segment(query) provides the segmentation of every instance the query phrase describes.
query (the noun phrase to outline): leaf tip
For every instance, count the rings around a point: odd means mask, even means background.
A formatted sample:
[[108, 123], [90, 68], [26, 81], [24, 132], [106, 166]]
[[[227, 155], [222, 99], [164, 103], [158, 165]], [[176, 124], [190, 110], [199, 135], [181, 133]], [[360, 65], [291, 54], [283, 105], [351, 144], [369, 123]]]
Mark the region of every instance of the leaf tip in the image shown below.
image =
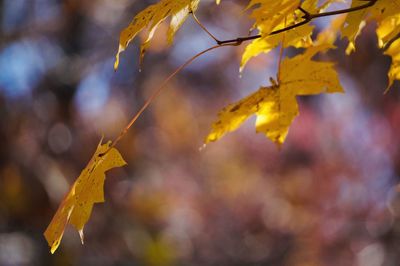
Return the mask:
[[204, 149], [206, 145], [212, 142], [214, 142], [218, 140], [219, 138], [219, 137], [215, 131], [213, 130], [212, 132], [208, 134], [208, 135], [205, 139], [204, 144], [202, 148], [204, 147]]
[[83, 246], [84, 244], [84, 236], [83, 229], [82, 229], [78, 231], [79, 233], [80, 239]]
[[52, 247], [50, 250], [50, 253], [53, 254], [54, 254], [57, 249], [57, 247], [55, 248]]
[[114, 71], [116, 72], [118, 70], [119, 62], [119, 54], [117, 54], [116, 57], [114, 64]]
[[58, 248], [60, 244], [60, 240], [57, 240], [53, 242], [50, 246], [50, 253], [52, 254], [56, 253], [55, 252]]

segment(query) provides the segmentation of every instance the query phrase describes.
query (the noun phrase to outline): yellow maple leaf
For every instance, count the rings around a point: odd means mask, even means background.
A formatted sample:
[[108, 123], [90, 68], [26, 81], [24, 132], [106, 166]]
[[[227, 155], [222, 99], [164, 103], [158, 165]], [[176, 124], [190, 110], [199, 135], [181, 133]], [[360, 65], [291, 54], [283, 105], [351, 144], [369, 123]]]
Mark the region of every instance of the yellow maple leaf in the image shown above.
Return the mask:
[[392, 86], [395, 80], [400, 80], [400, 38], [399, 38], [391, 44], [385, 53], [387, 55], [391, 56], [392, 58], [392, 63], [390, 69], [388, 73], [389, 81], [388, 89]]
[[[346, 50], [346, 53], [349, 54], [355, 50], [355, 42], [361, 31], [364, 27], [368, 20], [375, 20], [379, 24], [388, 18], [392, 16], [398, 15], [400, 12], [400, 0], [377, 0], [377, 2], [371, 7], [354, 12], [349, 13], [345, 22], [342, 27], [342, 37], [346, 37], [349, 41], [349, 44]], [[353, 0], [351, 7], [356, 7], [361, 6], [366, 4], [368, 2], [365, 0]]]
[[[390, 44], [389, 49], [384, 53], [392, 57], [392, 63], [388, 74], [389, 78], [389, 83], [387, 89], [388, 89], [393, 85], [394, 81], [400, 79], [400, 60], [398, 56], [399, 49], [397, 39], [400, 33], [400, 0], [378, 0], [375, 5], [366, 9], [348, 14], [346, 21], [342, 28], [342, 36], [348, 38], [349, 42], [348, 48], [346, 49], [346, 53], [348, 54], [355, 50], [355, 41], [361, 30], [369, 19], [376, 21], [378, 25], [376, 31], [380, 48], [384, 48]], [[352, 2], [352, 8], [366, 3], [364, 2], [366, 1], [358, 0]]]
[[400, 12], [399, 14], [389, 17], [380, 22], [377, 28], [377, 34], [379, 42], [379, 47], [384, 48], [387, 44], [400, 35]]
[[147, 27], [149, 27], [149, 31], [147, 39], [141, 46], [141, 60], [153, 36], [159, 25], [167, 18], [171, 16], [170, 26], [167, 34], [168, 40], [171, 44], [177, 31], [182, 25], [186, 19], [190, 11], [195, 11], [200, 0], [162, 0], [157, 3], [149, 6], [135, 16], [129, 26], [122, 31], [120, 36], [119, 47], [116, 57], [114, 68], [117, 69], [119, 64], [119, 59], [120, 53], [124, 51], [132, 40], [137, 36], [137, 34]]
[[247, 8], [248, 9], [257, 6], [251, 13], [250, 17], [254, 19], [255, 23], [254, 27], [258, 29], [262, 36], [267, 36], [275, 29], [280, 25], [285, 24], [285, 19], [288, 24], [292, 22], [288, 20], [288, 16], [292, 14], [296, 11], [300, 4], [300, 0], [284, 0], [280, 1], [272, 0], [251, 0]]
[[235, 130], [246, 120], [252, 115], [257, 115], [256, 128], [257, 132], [261, 132], [278, 145], [283, 144], [288, 132], [289, 127], [294, 119], [298, 114], [298, 108], [296, 96], [309, 95], [324, 93], [328, 93], [343, 92], [333, 63], [329, 62], [312, 61], [312, 57], [316, 54], [334, 47], [328, 43], [323, 45], [315, 46], [308, 48], [305, 53], [296, 56], [292, 58], [286, 58], [282, 61], [280, 73], [280, 82], [269, 87], [262, 87], [256, 92], [236, 103], [229, 105], [220, 112], [218, 121], [213, 124], [212, 129], [205, 141], [207, 143], [216, 141], [227, 133]]
[[387, 92], [393, 84], [395, 80], [400, 80], [400, 37], [399, 39], [400, 33], [400, 13], [386, 18], [379, 23], [377, 29], [377, 34], [380, 47], [386, 49], [385, 54], [392, 57], [392, 61], [391, 66], [388, 73], [389, 82], [386, 91]]
[[46, 230], [44, 235], [51, 249], [51, 253], [54, 253], [60, 244], [65, 228], [68, 223], [72, 224], [78, 231], [83, 244], [83, 230], [84, 226], [88, 221], [90, 217], [94, 203], [104, 202], [104, 190], [105, 172], [113, 168], [122, 166], [126, 164], [120, 153], [114, 148], [110, 148], [111, 142], [104, 144], [100, 142], [93, 156], [86, 167], [83, 170], [60, 205], [52, 220]]
[[[261, 34], [261, 38], [252, 41], [246, 48], [243, 54], [240, 67], [241, 72], [250, 59], [262, 53], [268, 53], [275, 48], [281, 43], [283, 34], [285, 34], [284, 48], [290, 47], [301, 48], [306, 48], [312, 45], [312, 41], [311, 36], [314, 30], [314, 26], [307, 24], [301, 26], [275, 35], [270, 35], [270, 28], [264, 25], [270, 23], [276, 26], [272, 30], [278, 30], [300, 22], [304, 20], [302, 11], [297, 8], [299, 7], [292, 4], [286, 11], [286, 17], [280, 16], [275, 18], [271, 16], [270, 18], [264, 17], [261, 23], [257, 18], [255, 24]], [[331, 4], [338, 0], [328, 0], [318, 7], [318, 0], [305, 0], [301, 5], [302, 8], [313, 14], [321, 12], [327, 8]], [[253, 17], [264, 14], [261, 11], [256, 14], [252, 14]], [[275, 1], [277, 6], [279, 1]], [[264, 28], [268, 28], [267, 32]], [[279, 3], [282, 5], [285, 3]]]
[[[272, 35], [273, 36], [262, 37], [253, 41], [246, 47], [244, 52], [242, 58], [240, 66], [240, 71], [242, 71], [250, 59], [262, 53], [269, 53], [273, 49], [277, 47], [282, 41], [282, 35], [280, 34]], [[314, 27], [307, 24], [302, 26], [288, 31], [282, 34], [286, 34], [285, 35], [284, 49], [291, 46], [297, 48], [304, 48], [309, 46], [313, 43], [310, 37], [314, 28]]]

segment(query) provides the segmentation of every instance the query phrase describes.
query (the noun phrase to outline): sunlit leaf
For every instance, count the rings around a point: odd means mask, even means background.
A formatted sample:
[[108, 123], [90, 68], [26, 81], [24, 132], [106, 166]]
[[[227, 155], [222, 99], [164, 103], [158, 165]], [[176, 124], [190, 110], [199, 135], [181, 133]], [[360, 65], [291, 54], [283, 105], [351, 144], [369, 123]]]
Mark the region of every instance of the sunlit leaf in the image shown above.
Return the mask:
[[[269, 36], [264, 38], [260, 38], [253, 41], [247, 46], [243, 54], [241, 63], [240, 68], [241, 72], [250, 59], [262, 53], [267, 53], [278, 46], [282, 40], [282, 34], [275, 35]], [[302, 48], [310, 46], [312, 42], [310, 37], [314, 28], [314, 27], [307, 24], [297, 28], [291, 30], [285, 33], [285, 40], [284, 47], [291, 47]]]
[[251, 0], [247, 8], [249, 9], [255, 6], [257, 7], [252, 11], [250, 17], [255, 20], [255, 25], [254, 27], [258, 29], [263, 36], [268, 36], [277, 26], [285, 24], [285, 19], [287, 24], [292, 23], [288, 20], [288, 16], [293, 14], [297, 9], [300, 4], [300, 0], [285, 0], [281, 1], [271, 0]]
[[328, 93], [343, 92], [333, 63], [313, 61], [312, 58], [316, 53], [324, 51], [333, 47], [327, 44], [308, 48], [306, 52], [290, 59], [286, 58], [282, 62], [280, 75], [281, 79], [280, 83], [269, 87], [262, 87], [256, 92], [236, 103], [229, 105], [220, 112], [218, 121], [213, 124], [211, 132], [206, 139], [206, 143], [218, 140], [227, 133], [235, 130], [246, 120], [252, 115], [257, 115], [256, 128], [257, 132], [263, 133], [270, 139], [278, 145], [282, 145], [288, 133], [290, 125], [298, 114], [298, 108], [296, 96], [311, 95], [323, 93]]
[[59, 245], [63, 236], [65, 228], [68, 223], [72, 224], [78, 231], [83, 244], [83, 229], [90, 217], [94, 203], [99, 203], [104, 202], [104, 190], [105, 172], [113, 168], [122, 166], [126, 164], [121, 155], [115, 148], [109, 149], [111, 143], [103, 144], [100, 142], [93, 156], [86, 167], [83, 170], [60, 205], [51, 222], [44, 233], [46, 239], [51, 249], [51, 253], [55, 252]]
[[[349, 13], [345, 22], [342, 28], [342, 36], [349, 40], [349, 44], [346, 50], [346, 53], [349, 54], [355, 50], [355, 42], [361, 31], [365, 27], [367, 20], [373, 20], [379, 24], [380, 23], [389, 17], [400, 14], [400, 0], [378, 0], [374, 5], [368, 8], [364, 9], [354, 12]], [[351, 7], [356, 7], [361, 6], [366, 4], [367, 0], [353, 0]]]
[[177, 31], [182, 25], [186, 19], [190, 11], [195, 11], [200, 0], [162, 0], [157, 3], [149, 6], [134, 17], [130, 25], [121, 32], [118, 53], [117, 51], [114, 69], [118, 69], [120, 53], [124, 51], [132, 40], [136, 37], [138, 33], [148, 27], [149, 31], [147, 39], [141, 44], [141, 53], [140, 57], [142, 58], [152, 39], [158, 27], [166, 18], [171, 17], [170, 27], [167, 34], [168, 40], [171, 44]]
[[[273, 30], [278, 30], [298, 23], [304, 20], [303, 15], [305, 14], [297, 8], [299, 6], [290, 5], [286, 12], [286, 16], [279, 16], [274, 20], [273, 16], [267, 17], [271, 14], [263, 14], [263, 12], [253, 12], [252, 16], [256, 19], [255, 25], [261, 34], [261, 38], [252, 41], [246, 48], [242, 58], [240, 69], [241, 72], [250, 59], [262, 53], [268, 53], [282, 42], [282, 35], [285, 34], [284, 48], [290, 47], [301, 48], [306, 48], [312, 45], [311, 36], [315, 27], [308, 23], [299, 27], [274, 35], [270, 35], [271, 31], [271, 27], [264, 26], [270, 24], [274, 25]], [[301, 7], [308, 12], [315, 14], [324, 11], [331, 4], [337, 0], [327, 1], [319, 7], [317, 0], [307, 0], [302, 2]], [[264, 16], [257, 20], [256, 16]], [[279, 5], [278, 0], [275, 5]], [[280, 3], [282, 6], [284, 3]]]
[[393, 42], [385, 53], [386, 54], [392, 57], [392, 63], [389, 72], [388, 71], [389, 83], [388, 88], [390, 88], [393, 84], [395, 80], [400, 80], [400, 39], [397, 39], [397, 40]]
[[383, 48], [390, 42], [395, 39], [400, 35], [400, 12], [399, 14], [387, 18], [380, 23], [379, 24], [377, 30], [377, 34], [379, 42], [379, 47]]

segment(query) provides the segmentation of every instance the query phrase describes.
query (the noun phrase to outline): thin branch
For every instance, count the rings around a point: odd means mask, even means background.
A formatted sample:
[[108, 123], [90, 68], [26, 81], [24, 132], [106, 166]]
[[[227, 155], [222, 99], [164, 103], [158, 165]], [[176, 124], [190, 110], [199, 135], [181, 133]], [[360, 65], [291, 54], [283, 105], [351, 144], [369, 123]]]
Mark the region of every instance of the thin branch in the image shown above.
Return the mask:
[[311, 15], [311, 19], [322, 17], [330, 16], [342, 14], [349, 13], [365, 9], [374, 5], [379, 0], [362, 0], [367, 2], [366, 4], [351, 8], [340, 10], [330, 12], [326, 12], [318, 14], [313, 14]]
[[[374, 5], [379, 0], [363, 0], [368, 2], [367, 3], [356, 7], [339, 10], [336, 11], [326, 12], [316, 14], [312, 14], [307, 11], [300, 6], [297, 8], [304, 14], [302, 17], [304, 20], [300, 22], [269, 33], [269, 36], [274, 35], [291, 30], [292, 29], [302, 26], [310, 22], [314, 19], [322, 17], [325, 17], [349, 13], [365, 9]], [[222, 41], [217, 41], [217, 44], [223, 45], [222, 44], [234, 43], [238, 46], [244, 42], [253, 40], [263, 37], [260, 34], [252, 36], [244, 37], [239, 37], [235, 39], [231, 39]]]

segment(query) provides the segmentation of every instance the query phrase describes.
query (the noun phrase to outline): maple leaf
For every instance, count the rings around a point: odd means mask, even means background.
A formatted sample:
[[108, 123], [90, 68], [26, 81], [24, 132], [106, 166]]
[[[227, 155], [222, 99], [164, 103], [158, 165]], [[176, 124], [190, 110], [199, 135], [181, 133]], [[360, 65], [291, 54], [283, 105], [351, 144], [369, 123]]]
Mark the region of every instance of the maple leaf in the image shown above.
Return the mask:
[[392, 63], [390, 69], [388, 73], [389, 81], [388, 89], [392, 86], [395, 80], [400, 80], [400, 39], [397, 39], [397, 40], [393, 42], [385, 53], [386, 55], [390, 55], [392, 58]]
[[385, 19], [379, 23], [377, 29], [377, 34], [380, 48], [386, 49], [385, 54], [392, 57], [392, 61], [391, 66], [388, 73], [389, 82], [386, 91], [387, 92], [394, 83], [395, 80], [400, 80], [400, 37], [399, 39], [400, 33], [400, 14], [396, 14]]
[[[375, 20], [379, 24], [388, 18], [392, 16], [398, 15], [400, 12], [400, 0], [377, 0], [375, 4], [371, 7], [354, 12], [348, 13], [346, 21], [343, 25], [342, 30], [342, 37], [346, 37], [349, 41], [349, 44], [346, 50], [346, 53], [349, 54], [355, 50], [355, 42], [360, 33], [366, 24], [367, 20]], [[357, 7], [365, 4], [368, 0], [353, 0], [351, 7]]]
[[[266, 27], [265, 24], [272, 24], [276, 26], [272, 30], [277, 30], [299, 23], [305, 19], [301, 17], [305, 14], [297, 8], [299, 7], [291, 4], [286, 11], [286, 17], [280, 16], [276, 18], [272, 17], [264, 17], [260, 20], [256, 20], [255, 24], [261, 33], [261, 38], [252, 41], [246, 48], [243, 54], [240, 69], [241, 72], [250, 59], [262, 53], [268, 53], [282, 42], [282, 35], [285, 34], [285, 40], [283, 44], [284, 48], [290, 47], [301, 48], [306, 48], [312, 45], [312, 41], [311, 36], [315, 27], [310, 25], [308, 23], [299, 27], [283, 32], [279, 34], [271, 35], [270, 27]], [[301, 7], [311, 13], [318, 13], [323, 11], [331, 4], [337, 0], [329, 0], [318, 7], [318, 0], [305, 0], [301, 5]], [[262, 12], [257, 12], [257, 14], [253, 13], [252, 16], [254, 17], [262, 15]], [[267, 32], [264, 28], [268, 28]], [[261, 24], [257, 24], [261, 22]]]
[[391, 42], [395, 39], [400, 35], [400, 14], [396, 14], [398, 15], [391, 16], [387, 18], [380, 22], [376, 30], [379, 42], [379, 47], [383, 48], [390, 42]]
[[305, 53], [296, 56], [292, 58], [285, 58], [282, 62], [280, 73], [280, 79], [279, 83], [268, 87], [262, 87], [256, 92], [236, 103], [229, 105], [220, 112], [218, 121], [213, 124], [212, 129], [206, 139], [206, 143], [216, 141], [227, 133], [235, 130], [246, 120], [252, 115], [257, 115], [256, 126], [257, 132], [261, 132], [278, 145], [283, 144], [288, 132], [289, 127], [294, 119], [298, 114], [298, 108], [296, 96], [310, 95], [324, 93], [328, 93], [343, 92], [333, 63], [329, 62], [312, 61], [312, 57], [316, 54], [325, 51], [333, 47], [331, 44], [322, 44], [324, 45], [315, 46], [308, 48]]
[[[397, 54], [399, 52], [398, 43], [395, 39], [400, 35], [400, 0], [378, 0], [374, 5], [366, 9], [348, 14], [346, 21], [342, 28], [342, 36], [348, 38], [349, 42], [348, 48], [346, 49], [346, 53], [348, 54], [355, 50], [355, 41], [368, 20], [375, 20], [378, 25], [376, 31], [380, 48], [385, 48], [386, 44], [390, 44], [389, 49], [384, 53], [392, 57], [392, 63], [388, 73], [389, 79], [387, 90], [391, 87], [396, 79], [400, 80], [400, 66], [399, 68], [400, 60]], [[352, 7], [365, 3], [365, 1], [359, 0], [352, 2]]]
[[[262, 53], [269, 53], [273, 49], [277, 47], [282, 41], [282, 34], [279, 34], [260, 38], [253, 41], [246, 47], [244, 52], [242, 58], [240, 66], [240, 71], [242, 71], [250, 59]], [[285, 37], [284, 48], [290, 47], [291, 46], [297, 48], [304, 48], [309, 46], [313, 43], [310, 37], [314, 28], [308, 24], [302, 26], [288, 31], [284, 33]]]
[[90, 217], [94, 203], [99, 203], [104, 202], [104, 190], [105, 172], [113, 168], [126, 165], [126, 163], [117, 149], [113, 148], [110, 149], [111, 141], [103, 145], [101, 140], [93, 156], [86, 167], [83, 170], [60, 205], [52, 220], [46, 230], [44, 235], [51, 249], [51, 253], [55, 252], [59, 245], [63, 236], [65, 228], [68, 223], [72, 224], [78, 231], [80, 235], [83, 244], [83, 230], [84, 226], [88, 221]]
[[255, 27], [259, 30], [262, 36], [268, 36], [276, 27], [280, 25], [285, 24], [285, 19], [289, 24], [288, 17], [289, 15], [294, 13], [300, 4], [300, 0], [284, 0], [280, 1], [272, 0], [251, 0], [247, 8], [245, 9], [249, 9], [255, 6], [257, 6], [249, 16], [255, 20]]
[[153, 36], [159, 25], [167, 18], [171, 16], [172, 17], [167, 35], [168, 41], [171, 44], [177, 31], [182, 25], [188, 16], [189, 12], [197, 9], [200, 0], [162, 0], [157, 3], [149, 6], [136, 15], [128, 26], [121, 32], [118, 51], [116, 57], [114, 68], [118, 69], [120, 53], [124, 51], [132, 40], [137, 36], [137, 34], [147, 27], [149, 27], [149, 32], [146, 41], [141, 46], [140, 58], [142, 59], [145, 52], [148, 47]]

